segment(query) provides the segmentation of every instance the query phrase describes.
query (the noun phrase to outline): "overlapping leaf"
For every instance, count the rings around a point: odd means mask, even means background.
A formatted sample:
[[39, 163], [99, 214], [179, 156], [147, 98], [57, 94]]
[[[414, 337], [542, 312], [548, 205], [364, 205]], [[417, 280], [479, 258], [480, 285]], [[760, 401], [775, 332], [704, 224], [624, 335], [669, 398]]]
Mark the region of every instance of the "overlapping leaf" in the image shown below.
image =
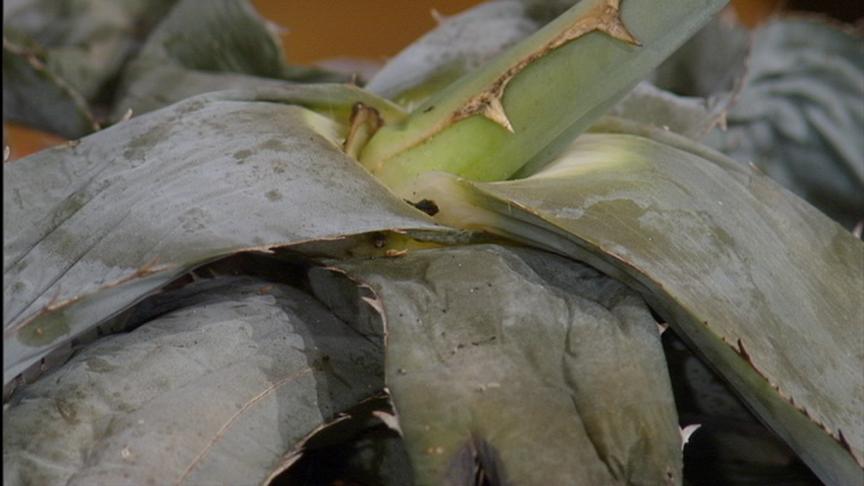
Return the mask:
[[288, 66], [278, 36], [247, 0], [219, 0], [204, 2], [193, 0], [138, 0], [119, 2], [108, 0], [37, 0], [4, 3], [4, 119], [15, 120], [71, 138], [77, 138], [93, 131], [103, 124], [120, 120], [130, 109], [138, 115], [194, 95], [226, 89], [285, 85], [289, 81], [334, 81], [342, 78], [322, 70]]
[[827, 483], [851, 484], [860, 479], [864, 432], [860, 412], [864, 407], [864, 343], [861, 338], [864, 245], [841, 227], [763, 175], [676, 136], [646, 130], [664, 143], [630, 135], [588, 135], [576, 141], [567, 156], [528, 179], [501, 183], [472, 183], [443, 176], [431, 176], [425, 197], [433, 198], [440, 206], [443, 220], [465, 226], [486, 228], [579, 258], [643, 291], [652, 303], [742, 396], [759, 417], [771, 426]]
[[144, 323], [130, 332], [105, 338], [83, 350], [61, 369], [18, 394], [3, 414], [3, 462], [5, 484], [211, 484], [260, 484], [285, 453], [295, 447], [310, 431], [383, 388], [383, 336], [380, 328], [356, 329], [339, 319], [309, 295], [285, 285], [252, 278], [221, 278], [194, 284], [153, 299], [133, 319]]
[[176, 0], [137, 0], [118, 2], [111, 0], [38, 0], [4, 2], [3, 103], [4, 119], [19, 121], [72, 138], [92, 132], [97, 126], [92, 104], [97, 101], [106, 102], [103, 91], [117, 75], [128, 56], [136, 50], [141, 36], [146, 35], [152, 27], [174, 4]]
[[[374, 295], [366, 297], [387, 322], [387, 379], [419, 484], [473, 484], [478, 467], [493, 484], [652, 484], [680, 482], [680, 435], [657, 327], [642, 299], [623, 285], [583, 265], [539, 251], [509, 249], [499, 246], [481, 246], [414, 252], [397, 259], [338, 262], [333, 264], [374, 288]], [[347, 295], [338, 277], [323, 270], [313, 273], [312, 283], [317, 295], [330, 305], [343, 306]]]
[[384, 117], [399, 110], [349, 86], [321, 85], [304, 88], [205, 95], [104, 130], [77, 143], [43, 152], [4, 166], [4, 385], [55, 346], [96, 325], [195, 265], [240, 251], [269, 248], [366, 232], [402, 228], [435, 229], [424, 215], [394, 197], [340, 150], [341, 130], [339, 123], [290, 103], [307, 104], [345, 119], [355, 100], [379, 107]]
[[370, 81], [365, 87], [373, 92], [408, 105], [415, 105], [462, 76], [476, 69], [506, 48], [537, 30], [543, 24], [527, 16], [523, 3], [517, 0], [503, 0], [485, 3], [458, 15], [442, 19], [440, 25], [413, 43], [386, 64]]
[[246, 0], [218, 0], [203, 2], [195, 0], [181, 0], [152, 33], [138, 55], [126, 66], [113, 110], [113, 118], [118, 120], [128, 109], [137, 114], [148, 112], [201, 93], [228, 89], [274, 87], [284, 86], [288, 81], [307, 82], [337, 81], [342, 77], [319, 70], [288, 65], [278, 35]]
[[755, 33], [753, 52], [749, 62], [747, 82], [736, 103], [728, 113], [728, 130], [714, 133], [707, 143], [740, 161], [754, 163], [773, 178], [849, 228], [864, 218], [864, 103], [860, 103], [864, 96], [864, 40], [861, 36], [813, 19], [790, 18], [769, 23]]

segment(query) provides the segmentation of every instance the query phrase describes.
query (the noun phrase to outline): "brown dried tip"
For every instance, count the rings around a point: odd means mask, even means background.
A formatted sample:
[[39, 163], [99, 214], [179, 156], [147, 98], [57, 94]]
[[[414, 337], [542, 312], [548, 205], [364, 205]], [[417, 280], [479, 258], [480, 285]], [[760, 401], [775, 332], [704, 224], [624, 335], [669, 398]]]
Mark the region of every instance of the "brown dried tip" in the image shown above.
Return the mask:
[[740, 338], [737, 341], [737, 350], [739, 355], [746, 360], [749, 364], [753, 365], [752, 359], [751, 358], [749, 354], [744, 347], [743, 342]]

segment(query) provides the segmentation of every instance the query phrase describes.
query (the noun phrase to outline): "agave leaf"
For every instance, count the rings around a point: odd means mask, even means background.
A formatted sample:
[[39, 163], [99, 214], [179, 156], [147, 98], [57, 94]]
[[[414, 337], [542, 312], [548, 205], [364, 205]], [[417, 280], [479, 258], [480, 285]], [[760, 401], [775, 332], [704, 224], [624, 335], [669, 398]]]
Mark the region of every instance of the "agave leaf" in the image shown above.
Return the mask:
[[526, 15], [522, 2], [515, 0], [503, 0], [481, 4], [458, 15], [442, 19], [437, 27], [414, 42], [387, 63], [365, 86], [370, 91], [409, 107], [415, 106], [462, 76], [477, 69], [503, 50], [537, 30], [542, 24]]
[[670, 133], [646, 131], [662, 142], [631, 135], [609, 134], [588, 135], [577, 140], [566, 156], [528, 179], [498, 183], [474, 183], [442, 175], [430, 177], [425, 195], [438, 203], [443, 220], [504, 233], [586, 261], [642, 291], [688, 343], [694, 346], [746, 401], [747, 405], [799, 454], [823, 480], [831, 484], [855, 484], [862, 476], [861, 462], [864, 433], [861, 411], [864, 407], [864, 343], [861, 338], [864, 243], [765, 176]]
[[803, 197], [849, 229], [864, 217], [864, 106], [861, 102], [864, 97], [864, 53], [861, 36], [813, 19], [791, 19], [774, 20], [756, 31], [747, 82], [737, 102], [728, 114], [728, 131], [715, 133], [706, 142], [738, 160], [751, 161], [780, 183]]
[[724, 127], [727, 112], [734, 102], [743, 84], [751, 44], [749, 33], [722, 14], [715, 17], [668, 58], [653, 72], [649, 80], [642, 82], [606, 114], [651, 125], [698, 140], [702, 139], [717, 126]]
[[326, 85], [316, 87], [203, 95], [99, 132], [77, 142], [4, 165], [4, 385], [48, 351], [111, 316], [187, 270], [207, 261], [241, 251], [258, 250], [355, 234], [401, 228], [437, 229], [430, 219], [394, 197], [340, 150], [342, 125], [292, 103], [308, 103], [336, 115], [347, 114], [354, 100], [364, 99], [356, 88]]
[[751, 32], [738, 23], [734, 16], [721, 14], [715, 17], [660, 65], [651, 76], [651, 81], [654, 85], [678, 95], [688, 97], [702, 97], [707, 101], [727, 98], [734, 93], [747, 72], [753, 41]]
[[105, 85], [116, 77], [130, 52], [134, 52], [138, 37], [148, 32], [155, 22], [171, 8], [175, 0], [135, 0], [120, 2], [109, 0], [31, 0], [4, 2], [3, 118], [22, 122], [72, 138], [81, 136], [98, 128], [92, 113], [92, 103], [96, 101]]
[[[477, 68], [511, 45], [526, 37], [576, 3], [572, 0], [557, 1], [503, 0], [482, 4], [459, 15], [442, 19], [440, 25], [413, 43], [386, 64], [365, 87], [371, 91], [409, 108], [415, 107], [447, 85]], [[725, 18], [717, 17], [658, 68], [653, 77], [669, 89], [695, 84], [692, 96], [682, 96], [660, 88], [647, 81], [641, 83], [610, 110], [609, 114], [661, 127], [698, 139], [725, 120], [725, 114], [740, 86], [749, 49], [749, 36], [741, 29], [734, 28]], [[704, 59], [717, 62], [716, 55], [706, 55], [705, 50], [716, 45], [722, 45], [721, 73]]]
[[[680, 482], [681, 446], [676, 413], [656, 325], [643, 301], [625, 286], [583, 265], [544, 252], [491, 245], [411, 252], [402, 258], [333, 263], [373, 289], [373, 296], [361, 296], [381, 312], [387, 326], [387, 379], [418, 484], [469, 484], [479, 466], [494, 484], [651, 484]], [[311, 274], [312, 288], [324, 302], [340, 305], [346, 297], [338, 274], [319, 269]]]
[[247, 0], [217, 0], [205, 2], [194, 0], [181, 0], [150, 35], [140, 53], [126, 68], [113, 111], [113, 118], [118, 119], [130, 109], [137, 114], [148, 112], [194, 95], [226, 89], [285, 86], [286, 81], [336, 81], [344, 78], [316, 69], [289, 66], [278, 36]]
[[3, 448], [4, 484], [216, 484], [257, 484], [264, 480], [283, 454], [319, 425], [383, 388], [382, 329], [355, 329], [332, 314], [310, 295], [285, 285], [247, 277], [227, 277], [191, 284], [183, 289], [155, 297], [137, 318], [147, 321], [131, 332], [106, 337], [78, 353], [62, 369], [22, 390], [3, 413]]
[[[33, 42], [11, 30], [4, 30], [2, 70], [3, 90], [3, 119], [19, 121], [66, 136], [78, 136], [98, 129], [99, 125], [94, 116], [86, 99], [63, 79], [47, 69], [43, 61], [39, 59], [39, 49]], [[41, 106], [34, 106], [33, 99], [39, 99]]]
[[31, 0], [4, 3], [4, 118], [21, 121], [74, 139], [99, 128], [94, 112], [112, 113], [109, 118], [113, 121], [121, 119], [130, 109], [137, 115], [197, 94], [225, 89], [284, 85], [288, 81], [335, 81], [343, 78], [321, 70], [289, 66], [286, 62], [279, 38], [247, 0], [220, 0], [201, 3], [193, 0], [137, 0], [118, 2], [107, 0]]
[[544, 164], [566, 147], [570, 140], [587, 128], [710, 18], [727, 1], [719, 0], [641, 2], [610, 0], [585, 0], [519, 43], [497, 56], [483, 67], [461, 78], [425, 102], [401, 123], [384, 127], [374, 135], [358, 159], [395, 192], [405, 198], [415, 200], [412, 185], [416, 177], [428, 171], [441, 170], [478, 180], [503, 180], [522, 170], [531, 170]]
[[650, 125], [680, 134], [696, 140], [701, 139], [713, 129], [724, 122], [727, 110], [732, 98], [731, 93], [721, 99], [709, 99], [693, 96], [679, 96], [658, 88], [647, 80], [638, 85], [623, 99], [609, 111], [608, 115], [622, 118]]
[[450, 17], [436, 17], [440, 25], [418, 39], [393, 58], [373, 76], [365, 87], [373, 92], [412, 109], [440, 90], [461, 77], [477, 69], [507, 48], [526, 37], [573, 6], [578, 0], [498, 0], [487, 2]]
[[[653, 81], [667, 92], [663, 97], [675, 100], [675, 95], [705, 98], [706, 103], [720, 107], [731, 99], [735, 100], [726, 113], [726, 130], [713, 132], [703, 141], [740, 161], [750, 162], [848, 228], [864, 218], [864, 143], [859, 135], [864, 129], [864, 108], [858, 101], [864, 94], [860, 80], [864, 74], [864, 57], [861, 53], [861, 36], [834, 24], [828, 24], [815, 18], [792, 18], [774, 19], [751, 33], [722, 19], [714, 21], [658, 68]], [[635, 99], [626, 111], [612, 112], [620, 116], [652, 122], [640, 116], [639, 106]], [[730, 74], [746, 70], [747, 74], [740, 87]]]

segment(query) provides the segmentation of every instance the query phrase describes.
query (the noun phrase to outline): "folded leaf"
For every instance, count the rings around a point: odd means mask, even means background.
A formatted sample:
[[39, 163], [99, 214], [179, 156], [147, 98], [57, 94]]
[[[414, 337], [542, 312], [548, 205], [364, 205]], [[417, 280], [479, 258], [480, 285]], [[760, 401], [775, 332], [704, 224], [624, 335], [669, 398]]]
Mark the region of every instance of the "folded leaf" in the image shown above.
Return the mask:
[[741, 394], [751, 409], [784, 439], [823, 480], [831, 484], [854, 484], [864, 473], [860, 467], [864, 440], [864, 424], [860, 419], [864, 403], [864, 346], [861, 336], [864, 243], [765, 176], [671, 134], [645, 130], [661, 142], [630, 135], [596, 134], [577, 139], [566, 156], [529, 178], [503, 183], [473, 183], [442, 175], [429, 177], [423, 197], [436, 201], [442, 221], [504, 234], [584, 260], [640, 290], [688, 342]]
[[[333, 263], [373, 289], [374, 296], [360, 296], [381, 312], [387, 327], [387, 380], [419, 484], [474, 484], [478, 467], [493, 484], [680, 484], [680, 434], [656, 324], [643, 300], [623, 285], [583, 265], [537, 250], [514, 250], [496, 245], [410, 252], [402, 258]], [[322, 269], [312, 273], [312, 288], [324, 302], [338, 305], [346, 300], [339, 275]]]
[[388, 104], [350, 87], [326, 85], [286, 90], [224, 93], [194, 98], [99, 132], [78, 142], [4, 165], [4, 385], [54, 347], [112, 316], [189, 269], [216, 258], [236, 253], [398, 228], [437, 229], [425, 215], [398, 200], [339, 149], [344, 130], [338, 123], [292, 103], [307, 104], [346, 117], [355, 101], [369, 101], [386, 115]]
[[4, 484], [259, 484], [287, 451], [317, 426], [383, 388], [382, 329], [356, 329], [339, 319], [309, 295], [291, 287], [251, 278], [221, 278], [194, 284], [158, 297], [147, 308], [158, 316], [129, 333], [106, 337], [79, 353], [60, 370], [23, 389], [3, 413], [3, 450]]

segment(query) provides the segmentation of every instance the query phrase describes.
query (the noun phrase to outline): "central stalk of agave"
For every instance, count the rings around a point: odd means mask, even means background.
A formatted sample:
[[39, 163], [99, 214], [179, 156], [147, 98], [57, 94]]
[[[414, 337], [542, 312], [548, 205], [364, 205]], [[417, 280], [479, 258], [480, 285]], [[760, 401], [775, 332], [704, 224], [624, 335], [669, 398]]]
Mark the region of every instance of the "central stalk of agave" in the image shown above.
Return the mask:
[[552, 159], [574, 138], [606, 111], [725, 4], [727, 0], [662, 0], [647, 2], [612, 0], [584, 0], [531, 36], [504, 52], [484, 67], [458, 80], [423, 103], [407, 118], [378, 130], [359, 152], [359, 161], [400, 196], [412, 201], [423, 199], [417, 179], [430, 172], [445, 172], [480, 181], [503, 180], [530, 172]]

